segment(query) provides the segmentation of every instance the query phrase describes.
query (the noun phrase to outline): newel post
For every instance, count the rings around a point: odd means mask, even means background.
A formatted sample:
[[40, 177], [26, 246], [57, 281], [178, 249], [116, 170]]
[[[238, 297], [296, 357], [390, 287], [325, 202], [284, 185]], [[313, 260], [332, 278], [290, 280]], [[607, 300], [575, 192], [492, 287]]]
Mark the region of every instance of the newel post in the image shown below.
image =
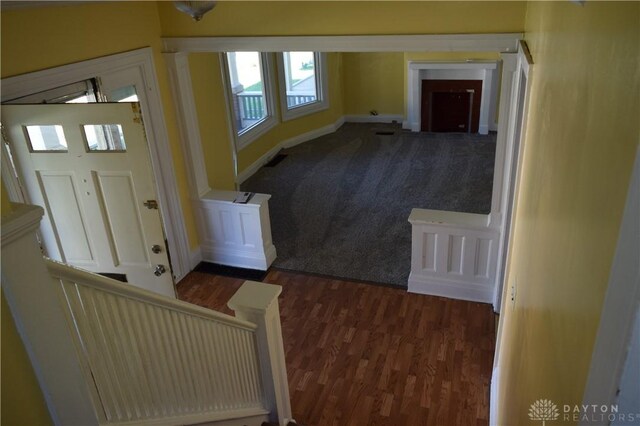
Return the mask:
[[36, 234], [44, 212], [41, 207], [21, 204], [15, 204], [12, 212], [2, 217], [1, 232], [1, 246], [2, 250], [1, 271], [2, 287], [18, 331], [30, 360], [54, 424], [68, 426], [96, 426], [100, 424], [83, 370], [59, 295], [58, 286], [60, 285], [49, 273], [40, 250]]
[[277, 421], [281, 425], [286, 425], [292, 418], [290, 399], [279, 311], [278, 297], [282, 290], [281, 286], [250, 281], [246, 281], [228, 302], [228, 306], [235, 311], [236, 317], [257, 324], [256, 336], [264, 388], [266, 394], [272, 421]]

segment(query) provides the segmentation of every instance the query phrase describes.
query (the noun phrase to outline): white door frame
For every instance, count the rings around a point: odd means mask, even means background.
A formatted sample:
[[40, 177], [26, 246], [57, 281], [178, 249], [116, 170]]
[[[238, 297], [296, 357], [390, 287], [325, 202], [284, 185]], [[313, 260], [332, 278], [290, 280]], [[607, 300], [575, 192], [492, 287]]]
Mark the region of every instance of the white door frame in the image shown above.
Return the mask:
[[[532, 67], [533, 62], [525, 43], [521, 41], [518, 54], [503, 54], [503, 80], [502, 91], [510, 90], [510, 102], [501, 102], [500, 117], [508, 116], [508, 120], [500, 125], [498, 136], [502, 133], [507, 143], [497, 144], [496, 163], [503, 162], [504, 166], [501, 179], [494, 178], [493, 194], [500, 193], [500, 197], [493, 197], [494, 201], [498, 200], [501, 204], [492, 208], [492, 216], [494, 211], [501, 212], [499, 216], [492, 218], [501, 229], [498, 257], [498, 266], [494, 299], [494, 311], [498, 313], [505, 302], [506, 294], [503, 289], [507, 274], [506, 268], [516, 204], [516, 193], [520, 180], [520, 167], [522, 163], [523, 142], [525, 138]], [[498, 403], [501, 392], [499, 388], [501, 340], [505, 324], [501, 320], [498, 326], [490, 391], [490, 426], [497, 425]]]
[[[83, 80], [94, 78], [129, 69], [139, 72], [144, 81], [144, 95], [141, 99], [143, 118], [148, 136], [150, 157], [156, 183], [160, 211], [163, 219], [163, 226], [171, 258], [171, 264], [175, 281], [179, 281], [191, 270], [190, 249], [176, 178], [157, 76], [155, 70], [152, 49], [148, 47], [131, 51], [6, 78], [1, 80], [2, 89], [1, 98], [2, 102]], [[2, 179], [6, 186], [9, 199], [14, 202], [25, 202], [14, 171], [7, 157], [6, 147], [2, 143]]]
[[635, 318], [640, 308], [640, 263], [638, 259], [640, 255], [640, 200], [640, 144], [637, 149], [634, 166], [628, 191], [615, 254], [613, 260], [597, 333], [594, 346], [586, 385], [583, 397], [583, 404], [593, 404], [610, 406], [616, 403], [617, 392], [626, 358]]
[[[519, 185], [520, 169], [522, 162], [522, 149], [525, 138], [527, 122], [531, 70], [533, 63], [526, 45], [522, 40], [518, 52], [514, 58], [508, 58], [504, 54], [503, 82], [512, 75], [510, 101], [506, 109], [501, 108], [500, 114], [508, 115], [508, 120], [499, 128], [499, 138], [501, 132], [507, 143], [497, 143], [496, 162], [496, 175], [494, 175], [494, 182], [490, 220], [490, 226], [498, 226], [501, 231], [498, 253], [499, 263], [496, 276], [496, 285], [493, 306], [496, 313], [500, 312], [503, 300], [503, 290], [506, 278], [506, 269], [516, 202], [516, 192]], [[515, 69], [509, 68], [512, 64], [515, 58]], [[498, 168], [499, 164], [504, 164], [504, 169]], [[495, 177], [499, 172], [502, 177]]]

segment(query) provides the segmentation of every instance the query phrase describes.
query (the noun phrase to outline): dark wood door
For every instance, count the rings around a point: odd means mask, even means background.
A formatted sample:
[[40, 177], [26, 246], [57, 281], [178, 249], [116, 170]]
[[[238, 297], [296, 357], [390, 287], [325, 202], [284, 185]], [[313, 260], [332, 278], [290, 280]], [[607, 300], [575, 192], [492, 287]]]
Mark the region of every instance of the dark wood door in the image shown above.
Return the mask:
[[[480, 107], [482, 92], [482, 80], [422, 80], [421, 107], [421, 130], [433, 132], [464, 132], [477, 133], [479, 128]], [[463, 123], [465, 127], [458, 127]], [[461, 119], [464, 114], [465, 118]]]
[[469, 132], [471, 118], [470, 114], [471, 110], [470, 105], [471, 97], [471, 93], [463, 92], [432, 92], [432, 119], [431, 132]]

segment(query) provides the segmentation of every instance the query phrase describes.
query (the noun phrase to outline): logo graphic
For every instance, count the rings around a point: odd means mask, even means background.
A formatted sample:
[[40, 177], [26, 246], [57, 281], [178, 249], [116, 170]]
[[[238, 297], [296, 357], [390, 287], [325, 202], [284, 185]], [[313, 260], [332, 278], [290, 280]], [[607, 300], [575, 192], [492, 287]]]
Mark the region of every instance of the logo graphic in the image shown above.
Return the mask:
[[539, 399], [530, 406], [528, 415], [531, 420], [538, 421], [542, 421], [542, 425], [545, 426], [546, 421], [551, 421], [556, 420], [559, 416], [559, 412], [557, 407], [551, 400], [545, 399]]

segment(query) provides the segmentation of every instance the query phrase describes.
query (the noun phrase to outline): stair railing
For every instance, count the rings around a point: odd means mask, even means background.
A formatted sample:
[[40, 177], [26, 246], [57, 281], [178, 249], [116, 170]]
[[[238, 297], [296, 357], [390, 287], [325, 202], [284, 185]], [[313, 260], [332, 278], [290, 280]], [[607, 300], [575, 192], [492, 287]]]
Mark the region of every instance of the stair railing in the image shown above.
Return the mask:
[[[220, 421], [250, 417], [285, 424], [291, 419], [291, 413], [277, 299], [281, 286], [246, 281], [228, 303], [237, 312], [235, 317], [170, 298], [51, 260], [43, 259], [38, 250], [35, 232], [42, 213], [27, 209], [31, 222], [27, 233], [24, 218], [17, 221], [22, 227], [19, 236], [3, 219], [2, 234], [2, 283], [13, 315], [30, 357], [55, 424], [178, 425]], [[21, 258], [31, 266], [15, 264]]]

